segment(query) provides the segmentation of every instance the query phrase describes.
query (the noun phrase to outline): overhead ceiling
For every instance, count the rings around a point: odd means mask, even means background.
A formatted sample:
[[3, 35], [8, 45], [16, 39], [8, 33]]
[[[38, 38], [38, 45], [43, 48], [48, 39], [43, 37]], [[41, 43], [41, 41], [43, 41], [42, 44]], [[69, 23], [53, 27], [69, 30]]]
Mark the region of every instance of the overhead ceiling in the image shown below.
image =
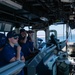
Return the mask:
[[33, 28], [38, 29], [44, 28], [51, 24], [55, 22], [61, 21], [66, 22], [64, 23], [70, 22], [70, 25], [71, 26], [74, 28], [75, 27], [74, 25], [72, 26], [71, 24], [74, 24], [75, 22], [75, 4], [74, 0], [69, 1], [71, 0], [10, 0], [12, 1], [16, 3], [16, 4], [20, 4], [22, 7], [22, 9], [15, 9], [9, 5], [9, 6], [5, 4], [2, 4], [0, 1], [0, 20], [5, 21], [11, 22], [16, 24], [15, 25], [18, 27], [22, 24], [24, 24], [26, 27], [26, 25], [33, 26]]

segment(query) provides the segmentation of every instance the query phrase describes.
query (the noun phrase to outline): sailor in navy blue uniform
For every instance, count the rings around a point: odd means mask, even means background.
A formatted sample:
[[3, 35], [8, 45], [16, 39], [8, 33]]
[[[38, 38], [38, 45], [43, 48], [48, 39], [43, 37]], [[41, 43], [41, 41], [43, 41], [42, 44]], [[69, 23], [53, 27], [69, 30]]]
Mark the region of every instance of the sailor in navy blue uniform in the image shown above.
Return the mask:
[[24, 29], [20, 29], [20, 33], [18, 43], [19, 41], [19, 43], [21, 47], [23, 43], [24, 44], [25, 43], [27, 39], [26, 40], [27, 35], [27, 31]]
[[34, 48], [33, 36], [34, 31], [30, 30], [26, 33], [28, 33], [27, 42], [30, 49], [31, 55], [35, 56], [39, 51], [40, 50], [34, 49], [35, 47]]
[[6, 36], [4, 34], [0, 33], [0, 67], [2, 67], [7, 64], [4, 59], [3, 54], [3, 47], [5, 46], [6, 42]]
[[30, 54], [31, 54], [29, 46], [27, 42], [27, 33], [25, 29], [21, 29], [20, 31], [19, 42], [22, 48], [22, 51], [24, 54], [25, 59], [27, 59]]
[[33, 38], [33, 34], [34, 32], [30, 30], [26, 33], [28, 33], [27, 42], [31, 51], [31, 54], [34, 50], [34, 45]]
[[[7, 62], [8, 63], [13, 62], [17, 60], [22, 60], [24, 63], [25, 61], [22, 51], [21, 53], [21, 47], [20, 46], [16, 46], [14, 45], [18, 43], [18, 36], [14, 31], [10, 31], [7, 35], [8, 42], [5, 46], [3, 50], [3, 55], [6, 63]], [[23, 70], [17, 75], [24, 75]]]
[[20, 31], [19, 42], [22, 48], [22, 51], [24, 54], [25, 59], [27, 60], [33, 57], [34, 56], [33, 47], [34, 49], [33, 42], [31, 39], [32, 35], [30, 32], [31, 37], [29, 36], [28, 42], [27, 39], [27, 31], [25, 29], [21, 29]]

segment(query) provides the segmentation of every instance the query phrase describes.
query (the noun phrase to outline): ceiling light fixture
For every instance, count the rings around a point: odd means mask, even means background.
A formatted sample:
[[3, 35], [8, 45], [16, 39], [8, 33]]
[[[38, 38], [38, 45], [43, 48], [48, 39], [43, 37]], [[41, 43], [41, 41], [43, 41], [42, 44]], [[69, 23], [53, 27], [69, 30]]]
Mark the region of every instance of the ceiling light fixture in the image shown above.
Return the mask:
[[41, 17], [39, 18], [43, 21], [47, 21], [49, 20], [45, 17]]
[[70, 3], [75, 2], [75, 0], [61, 0], [61, 2], [65, 2]]
[[0, 0], [0, 3], [12, 8], [17, 10], [22, 9], [22, 5], [16, 3], [10, 0]]

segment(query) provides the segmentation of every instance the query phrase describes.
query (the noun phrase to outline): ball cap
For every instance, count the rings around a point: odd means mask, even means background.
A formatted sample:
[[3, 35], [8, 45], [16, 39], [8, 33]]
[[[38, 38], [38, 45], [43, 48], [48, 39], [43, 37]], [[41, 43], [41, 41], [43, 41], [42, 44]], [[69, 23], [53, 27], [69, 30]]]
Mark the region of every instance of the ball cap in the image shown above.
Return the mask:
[[15, 33], [17, 32], [13, 31], [10, 31], [9, 33], [8, 31], [7, 38], [11, 38], [19, 35]]

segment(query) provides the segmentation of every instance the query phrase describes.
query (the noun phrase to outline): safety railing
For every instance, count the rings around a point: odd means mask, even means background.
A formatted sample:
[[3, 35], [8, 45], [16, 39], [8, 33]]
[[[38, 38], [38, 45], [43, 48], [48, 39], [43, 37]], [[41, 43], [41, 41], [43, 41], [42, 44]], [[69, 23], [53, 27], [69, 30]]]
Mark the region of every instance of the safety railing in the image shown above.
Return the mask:
[[19, 73], [25, 65], [25, 63], [21, 61], [16, 61], [14, 62], [9, 64], [5, 66], [0, 68], [0, 75], [15, 75]]

